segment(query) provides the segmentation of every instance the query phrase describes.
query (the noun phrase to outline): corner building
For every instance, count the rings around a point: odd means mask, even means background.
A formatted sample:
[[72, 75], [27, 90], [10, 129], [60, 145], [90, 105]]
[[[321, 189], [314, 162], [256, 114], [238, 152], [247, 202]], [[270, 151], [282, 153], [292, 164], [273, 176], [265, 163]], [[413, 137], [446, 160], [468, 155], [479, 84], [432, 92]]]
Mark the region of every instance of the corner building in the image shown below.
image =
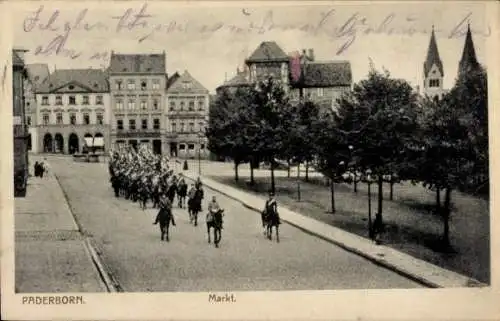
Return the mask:
[[166, 102], [168, 110], [166, 114], [165, 122], [168, 123], [168, 129], [166, 135], [169, 146], [169, 156], [173, 157], [190, 158], [207, 158], [209, 154], [205, 132], [208, 122], [210, 94], [208, 90], [187, 71], [181, 75], [177, 73], [168, 79], [167, 97]]
[[81, 152], [85, 143], [85, 138], [99, 138], [104, 140], [104, 149], [109, 148], [109, 88], [105, 72], [97, 69], [64, 69], [56, 70], [42, 83], [36, 88], [36, 116], [33, 122], [36, 128], [36, 148], [32, 148], [38, 152], [71, 154]]
[[166, 121], [162, 117], [164, 107], [167, 77], [166, 72], [166, 58], [165, 51], [161, 54], [116, 54], [112, 51], [108, 73], [110, 86], [111, 108], [111, 143], [114, 148], [124, 145], [131, 145], [136, 149], [142, 144], [149, 145], [156, 154], [161, 154], [168, 150], [165, 134]]

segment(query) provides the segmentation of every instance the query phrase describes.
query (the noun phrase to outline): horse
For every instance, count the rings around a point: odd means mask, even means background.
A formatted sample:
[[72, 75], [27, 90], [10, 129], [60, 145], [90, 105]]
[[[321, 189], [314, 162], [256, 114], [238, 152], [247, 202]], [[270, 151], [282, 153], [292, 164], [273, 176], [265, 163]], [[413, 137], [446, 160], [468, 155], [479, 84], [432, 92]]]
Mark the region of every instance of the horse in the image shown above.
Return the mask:
[[160, 228], [161, 236], [161, 241], [165, 240], [169, 243], [169, 231], [170, 223], [172, 218], [172, 214], [171, 209], [162, 207], [159, 211], [158, 215], [158, 219]]
[[188, 210], [191, 224], [192, 223], [194, 222], [194, 226], [197, 226], [198, 213], [201, 211], [201, 204], [203, 196], [203, 192], [199, 189], [197, 189], [193, 198], [188, 201]]
[[206, 221], [207, 229], [208, 241], [209, 245], [211, 243], [210, 232], [210, 228], [213, 228], [214, 232], [214, 243], [216, 248], [218, 248], [221, 240], [221, 234], [223, 219], [222, 221], [224, 211], [225, 210], [221, 209], [214, 213], [207, 213]]
[[279, 229], [280, 221], [277, 212], [264, 210], [262, 213], [262, 223], [265, 228], [265, 232], [268, 239], [272, 241], [272, 229], [274, 225], [276, 233], [276, 238], [278, 243], [280, 242], [279, 235]]

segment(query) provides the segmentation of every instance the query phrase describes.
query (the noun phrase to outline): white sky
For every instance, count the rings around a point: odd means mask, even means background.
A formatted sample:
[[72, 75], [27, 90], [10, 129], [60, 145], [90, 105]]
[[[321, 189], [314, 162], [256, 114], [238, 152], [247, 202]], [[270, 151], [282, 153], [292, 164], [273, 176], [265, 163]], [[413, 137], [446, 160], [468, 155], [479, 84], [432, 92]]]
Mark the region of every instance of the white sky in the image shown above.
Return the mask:
[[[351, 62], [354, 81], [358, 81], [366, 76], [369, 66], [368, 56], [372, 58], [377, 68], [386, 67], [393, 76], [404, 78], [414, 85], [421, 85], [423, 64], [429, 43], [431, 26], [435, 25], [438, 47], [445, 71], [445, 89], [453, 85], [462, 51], [467, 21], [470, 21], [477, 55], [480, 62], [487, 66], [485, 55], [486, 41], [492, 40], [486, 19], [486, 5], [480, 2], [453, 2], [435, 3], [430, 1], [418, 3], [382, 3], [370, 4], [366, 2], [355, 5], [345, 2], [320, 6], [316, 4], [285, 6], [284, 2], [272, 5], [262, 2], [245, 3], [239, 2], [210, 3], [206, 2], [182, 6], [178, 3], [149, 2], [145, 10], [150, 17], [143, 20], [148, 25], [141, 25], [132, 30], [116, 31], [118, 20], [112, 17], [121, 16], [130, 8], [133, 15], [139, 12], [144, 3], [140, 2], [44, 2], [38, 25], [28, 32], [30, 19], [40, 7], [40, 2], [28, 2], [11, 5], [14, 46], [31, 50], [26, 56], [27, 63], [48, 63], [51, 68], [99, 68], [107, 63], [107, 59], [90, 59], [94, 54], [112, 50], [123, 53], [160, 53], [165, 49], [167, 56], [167, 74], [187, 70], [211, 92], [224, 81], [226, 72], [229, 79], [234, 75], [238, 65], [243, 67], [243, 60], [254, 51], [262, 41], [276, 41], [286, 53], [305, 48], [314, 48], [316, 60], [347, 60]], [[63, 48], [82, 52], [78, 58], [71, 59], [64, 50], [35, 55], [36, 47], [41, 46], [45, 49], [54, 38], [65, 35], [65, 23], [71, 28]], [[73, 28], [77, 16], [88, 7], [82, 25], [100, 23], [101, 27], [88, 31]], [[59, 15], [53, 24], [57, 31], [41, 30], [39, 24], [45, 25], [55, 10], [59, 10]], [[348, 40], [355, 35], [355, 41], [342, 53], [337, 52]], [[385, 28], [376, 33], [367, 32], [367, 28], [378, 29], [386, 19], [390, 19]], [[175, 23], [178, 28], [187, 26], [187, 30], [168, 30], [168, 26]], [[138, 41], [160, 25], [164, 26], [144, 40]], [[317, 28], [325, 12], [330, 12], [321, 28]], [[205, 24], [218, 30], [201, 32]], [[345, 28], [347, 35], [340, 35], [342, 26], [346, 24], [352, 28]], [[268, 18], [272, 15], [272, 27]]]

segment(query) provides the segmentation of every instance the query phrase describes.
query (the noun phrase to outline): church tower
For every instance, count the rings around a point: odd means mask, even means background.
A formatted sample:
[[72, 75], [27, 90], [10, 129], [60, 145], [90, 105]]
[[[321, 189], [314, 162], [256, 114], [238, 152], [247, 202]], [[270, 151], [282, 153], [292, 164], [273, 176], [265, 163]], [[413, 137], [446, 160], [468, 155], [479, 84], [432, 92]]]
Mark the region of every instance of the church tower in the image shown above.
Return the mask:
[[424, 95], [428, 95], [430, 97], [437, 97], [441, 98], [444, 93], [443, 86], [444, 71], [442, 62], [440, 58], [435, 37], [434, 27], [433, 25], [432, 30], [431, 37], [427, 53], [426, 61], [424, 63], [424, 80], [423, 87]]
[[465, 41], [462, 57], [459, 63], [459, 68], [458, 75], [459, 77], [464, 74], [478, 69], [480, 66], [477, 59], [475, 51], [474, 45], [470, 28], [470, 24], [468, 24], [468, 28]]

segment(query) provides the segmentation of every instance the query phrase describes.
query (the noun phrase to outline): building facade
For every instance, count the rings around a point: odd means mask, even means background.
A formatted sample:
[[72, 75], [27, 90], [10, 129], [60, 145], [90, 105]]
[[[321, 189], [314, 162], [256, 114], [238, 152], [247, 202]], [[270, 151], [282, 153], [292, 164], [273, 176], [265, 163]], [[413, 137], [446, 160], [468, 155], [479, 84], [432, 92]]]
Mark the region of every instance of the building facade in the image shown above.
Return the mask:
[[28, 150], [37, 153], [39, 152], [37, 144], [33, 142], [38, 142], [39, 139], [37, 135], [37, 114], [36, 91], [42, 83], [48, 79], [50, 72], [47, 64], [29, 64], [26, 66], [28, 77], [25, 83], [25, 100], [26, 122], [29, 131], [28, 146]]
[[29, 170], [28, 149], [28, 128], [26, 122], [24, 89], [27, 76], [24, 59], [25, 50], [13, 50], [12, 55], [12, 78], [13, 116], [13, 142], [14, 170], [13, 174], [14, 184], [14, 197], [24, 197], [26, 194], [27, 183]]
[[168, 147], [166, 136], [166, 120], [163, 116], [165, 108], [165, 94], [167, 77], [166, 72], [166, 53], [158, 54], [116, 54], [112, 52], [108, 72], [110, 88], [111, 120], [111, 146], [116, 147], [123, 145], [132, 145], [135, 149], [141, 144], [148, 144], [156, 154], [162, 154]]
[[34, 121], [36, 125], [37, 148], [38, 152], [71, 154], [83, 152], [86, 138], [96, 138], [104, 140], [104, 149], [109, 148], [110, 99], [109, 94], [109, 87], [105, 71], [94, 69], [68, 69], [66, 70], [56, 70], [36, 89], [36, 100], [37, 112]]
[[166, 137], [168, 141], [169, 149], [168, 148], [170, 157], [193, 158], [207, 158], [209, 154], [207, 147], [207, 142], [205, 131], [208, 121], [210, 97], [208, 90], [191, 75], [187, 70], [181, 76], [177, 73], [169, 78], [168, 85], [166, 92], [166, 103], [167, 111], [165, 115], [164, 121], [167, 125], [167, 130]]
[[[298, 101], [302, 97], [313, 100], [325, 108], [336, 108], [336, 101], [344, 92], [352, 90], [352, 75], [350, 61], [315, 61], [314, 49], [302, 50], [301, 54], [297, 53], [288, 55], [274, 42], [264, 42], [245, 60], [246, 68], [243, 72], [238, 69], [235, 76], [216, 89], [219, 94], [223, 89], [233, 92], [242, 87], [251, 86], [257, 82], [271, 77], [281, 83], [292, 101]], [[294, 65], [297, 61], [298, 71], [295, 75]]]

